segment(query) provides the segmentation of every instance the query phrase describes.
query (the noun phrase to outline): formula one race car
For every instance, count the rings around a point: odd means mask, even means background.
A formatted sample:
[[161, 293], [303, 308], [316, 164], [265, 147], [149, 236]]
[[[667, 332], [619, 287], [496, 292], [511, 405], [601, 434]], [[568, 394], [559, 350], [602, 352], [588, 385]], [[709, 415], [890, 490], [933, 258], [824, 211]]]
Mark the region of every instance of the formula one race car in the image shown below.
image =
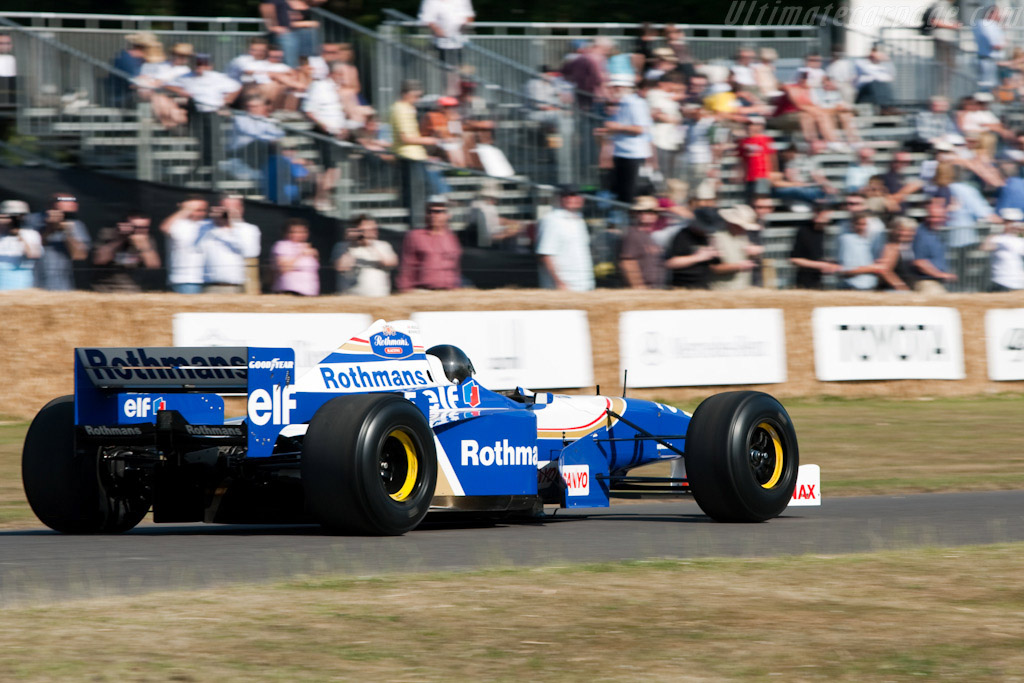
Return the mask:
[[[27, 433], [23, 454], [23, 482], [32, 510], [45, 525], [66, 533], [122, 532], [136, 526], [152, 508], [154, 522], [283, 523], [315, 521], [337, 532], [395, 535], [414, 529], [431, 510], [540, 514], [545, 504], [566, 507], [605, 507], [612, 495], [692, 494], [705, 514], [718, 521], [759, 522], [779, 515], [793, 499], [798, 475], [798, 447], [793, 425], [785, 409], [768, 394], [746, 391], [718, 394], [704, 401], [691, 416], [671, 406], [641, 400], [600, 396], [569, 396], [518, 390], [501, 395], [478, 384], [466, 354], [449, 345], [423, 350], [415, 323], [378, 321], [297, 378], [292, 348], [78, 348], [75, 353], [75, 395], [54, 399], [38, 413]], [[630, 476], [633, 469], [663, 460], [676, 460], [670, 477]], [[245, 395], [246, 417], [225, 420], [223, 395]]]

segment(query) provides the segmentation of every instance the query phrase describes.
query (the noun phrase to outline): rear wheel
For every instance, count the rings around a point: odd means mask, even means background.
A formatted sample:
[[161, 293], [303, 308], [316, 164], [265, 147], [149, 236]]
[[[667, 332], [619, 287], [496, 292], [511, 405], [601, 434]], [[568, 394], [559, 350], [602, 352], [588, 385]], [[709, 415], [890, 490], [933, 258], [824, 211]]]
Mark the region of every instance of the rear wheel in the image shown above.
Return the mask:
[[427, 513], [435, 488], [437, 473], [436, 454], [432, 432], [424, 416], [414, 404], [395, 394], [368, 394], [335, 398], [323, 405], [310, 421], [303, 443], [302, 476], [307, 505], [319, 522], [334, 531], [381, 535], [400, 535], [416, 527]]
[[142, 490], [119, 483], [118, 471], [111, 468], [106, 458], [100, 459], [100, 448], [76, 449], [74, 419], [74, 396], [65, 396], [53, 400], [41, 409], [31, 424], [25, 439], [22, 461], [23, 484], [29, 504], [38, 518], [51, 529], [66, 533], [118, 533], [131, 529], [143, 519], [151, 506], [148, 497]]
[[762, 392], [742, 391], [714, 395], [700, 404], [692, 417], [686, 439], [686, 473], [693, 495], [703, 511], [718, 522], [759, 522], [778, 516], [790, 502], [796, 482], [799, 463], [797, 440], [791, 419], [781, 404], [771, 396]]

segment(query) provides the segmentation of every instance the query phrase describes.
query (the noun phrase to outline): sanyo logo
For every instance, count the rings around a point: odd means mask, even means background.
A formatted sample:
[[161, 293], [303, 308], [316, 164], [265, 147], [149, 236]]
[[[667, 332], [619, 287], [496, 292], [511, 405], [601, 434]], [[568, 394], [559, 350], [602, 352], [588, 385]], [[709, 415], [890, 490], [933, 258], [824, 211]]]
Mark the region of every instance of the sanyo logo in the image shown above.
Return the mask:
[[538, 450], [536, 446], [510, 446], [508, 440], [506, 439], [500, 441], [496, 441], [493, 446], [487, 445], [481, 447], [477, 440], [461, 440], [461, 465], [466, 466], [490, 466], [537, 465], [538, 455]]
[[295, 388], [292, 384], [283, 387], [275, 385], [270, 392], [265, 389], [256, 389], [249, 394], [247, 409], [248, 419], [253, 425], [263, 426], [269, 423], [285, 425], [290, 423], [290, 412], [298, 406], [296, 400], [293, 396]]
[[250, 360], [248, 365], [249, 369], [262, 369], [266, 370], [283, 369], [294, 369], [294, 361], [280, 359], [275, 357], [275, 358], [268, 360]]

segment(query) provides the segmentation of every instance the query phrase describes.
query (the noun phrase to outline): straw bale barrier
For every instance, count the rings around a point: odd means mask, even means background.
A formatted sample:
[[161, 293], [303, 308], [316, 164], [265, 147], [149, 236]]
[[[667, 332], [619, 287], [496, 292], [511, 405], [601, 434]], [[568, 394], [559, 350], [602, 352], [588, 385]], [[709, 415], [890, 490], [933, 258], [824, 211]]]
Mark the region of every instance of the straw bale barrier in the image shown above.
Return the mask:
[[[246, 296], [150, 294], [104, 295], [86, 292], [0, 292], [1, 327], [0, 332], [0, 416], [30, 417], [52, 397], [73, 392], [72, 351], [76, 346], [163, 346], [172, 344], [172, 317], [177, 312], [365, 312], [377, 318], [402, 319], [417, 311], [543, 309], [586, 309], [591, 329], [596, 380], [606, 394], [619, 392], [621, 383], [618, 349], [618, 318], [622, 311], [650, 309], [780, 308], [784, 311], [789, 375], [787, 383], [755, 387], [779, 396], [904, 397], [971, 395], [1024, 390], [1024, 382], [992, 382], [987, 379], [984, 315], [988, 308], [1024, 308], [1024, 293], [947, 295], [942, 297], [868, 293], [753, 290], [736, 293], [669, 291], [602, 290], [584, 294], [508, 289], [504, 290], [413, 293], [381, 299], [350, 297], [301, 298], [281, 295]], [[816, 306], [921, 305], [955, 307], [962, 313], [966, 379], [961, 381], [820, 382], [815, 378], [812, 346], [811, 313]], [[630, 391], [630, 395], [694, 404], [709, 394], [737, 387], [693, 387]]]

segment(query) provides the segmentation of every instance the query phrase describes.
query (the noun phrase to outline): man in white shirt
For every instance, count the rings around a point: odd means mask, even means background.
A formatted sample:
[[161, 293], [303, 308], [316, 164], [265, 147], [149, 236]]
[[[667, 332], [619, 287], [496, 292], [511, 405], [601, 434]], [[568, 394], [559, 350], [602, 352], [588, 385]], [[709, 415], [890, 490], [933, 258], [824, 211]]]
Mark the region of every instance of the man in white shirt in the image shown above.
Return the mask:
[[750, 48], [741, 48], [737, 53], [735, 63], [730, 68], [730, 73], [733, 80], [751, 90], [757, 90], [757, 84], [753, 67], [755, 56], [754, 50]]
[[226, 72], [229, 77], [245, 85], [257, 83], [257, 77], [264, 72], [269, 48], [269, 43], [264, 37], [259, 37], [251, 40], [246, 54], [240, 55], [230, 62]]
[[979, 87], [984, 90], [992, 90], [998, 83], [998, 62], [1004, 58], [1006, 41], [1004, 32], [1001, 24], [1002, 18], [1001, 11], [998, 5], [992, 5], [985, 13], [983, 18], [975, 24], [973, 30], [977, 52], [979, 72]]
[[561, 208], [550, 211], [539, 221], [536, 252], [540, 261], [539, 277], [541, 288], [577, 291], [591, 291], [595, 286], [592, 256], [590, 250], [590, 236], [585, 223], [579, 213], [585, 200], [574, 185], [563, 185], [560, 190]]
[[1020, 209], [1008, 207], [1003, 209], [1000, 214], [1004, 221], [1004, 233], [991, 235], [983, 242], [982, 249], [989, 252], [991, 257], [991, 278], [990, 291], [997, 292], [1024, 290], [1024, 213]]
[[[224, 197], [219, 205], [211, 209], [209, 218], [200, 225], [197, 242], [203, 257], [203, 293], [244, 293], [246, 284], [246, 260], [258, 257], [260, 250], [260, 232], [258, 228], [239, 219], [234, 221], [228, 207], [238, 205], [240, 201]], [[238, 216], [240, 210], [236, 208], [234, 212]]]
[[8, 200], [0, 203], [0, 291], [7, 290], [27, 289], [34, 286], [34, 274], [36, 263], [43, 253], [41, 237], [37, 231], [23, 226], [24, 220], [29, 212], [28, 204], [19, 200]]
[[[0, 106], [13, 107], [15, 103], [17, 69], [16, 58], [12, 53], [13, 47], [13, 40], [10, 34], [0, 34]], [[0, 132], [3, 132], [3, 124], [0, 124]]]
[[238, 96], [242, 88], [241, 83], [213, 69], [209, 54], [197, 54], [195, 69], [168, 85], [168, 89], [189, 98], [189, 121], [192, 134], [201, 141], [201, 163], [209, 166], [213, 164], [215, 156], [221, 157], [222, 147], [219, 111], [231, 105]]
[[181, 294], [196, 294], [201, 292], [204, 280], [204, 255], [198, 243], [201, 225], [207, 217], [208, 207], [207, 201], [199, 197], [191, 197], [179, 205], [179, 209], [164, 220], [159, 228], [167, 237], [167, 252], [169, 256], [168, 273], [168, 282], [173, 292]]
[[457, 96], [458, 76], [457, 70], [461, 65], [461, 51], [467, 40], [464, 30], [476, 17], [470, 0], [422, 0], [418, 20], [429, 28], [434, 37], [434, 44], [440, 59], [449, 70], [447, 94]]

